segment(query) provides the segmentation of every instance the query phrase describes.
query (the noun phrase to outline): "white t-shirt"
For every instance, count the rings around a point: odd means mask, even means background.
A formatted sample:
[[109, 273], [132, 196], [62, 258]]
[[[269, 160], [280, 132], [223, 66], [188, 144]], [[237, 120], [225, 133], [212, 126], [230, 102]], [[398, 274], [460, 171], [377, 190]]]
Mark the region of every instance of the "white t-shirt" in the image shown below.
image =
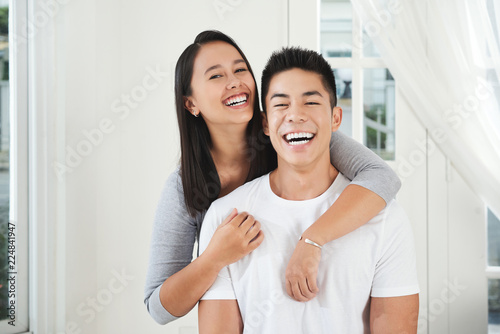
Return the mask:
[[239, 212], [247, 211], [259, 221], [264, 234], [264, 241], [256, 250], [235, 263], [223, 268], [215, 282], [201, 299], [237, 299], [244, 325], [244, 333], [343, 333], [360, 333], [369, 332], [369, 297], [391, 297], [415, 294], [419, 292], [416, 270], [416, 261], [411, 227], [407, 217], [398, 204], [393, 200], [375, 217], [366, 224], [352, 232], [323, 246], [317, 281], [319, 292], [315, 298], [307, 302], [297, 302], [287, 295], [285, 283], [285, 270], [301, 234], [329, 208], [350, 181], [339, 173], [332, 185], [321, 195], [313, 199], [302, 201], [290, 201], [279, 197], [272, 192], [268, 174], [243, 185], [228, 195], [215, 201], [206, 213], [200, 236], [200, 253], [204, 251], [217, 227], [235, 206]]

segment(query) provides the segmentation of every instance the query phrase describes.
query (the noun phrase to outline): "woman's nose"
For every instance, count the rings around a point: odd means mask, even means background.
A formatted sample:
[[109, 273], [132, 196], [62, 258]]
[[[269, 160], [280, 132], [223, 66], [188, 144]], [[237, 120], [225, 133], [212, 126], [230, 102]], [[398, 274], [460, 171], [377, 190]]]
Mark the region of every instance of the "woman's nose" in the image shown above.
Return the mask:
[[241, 80], [235, 76], [233, 75], [231, 75], [228, 79], [227, 89], [233, 89], [239, 87], [241, 84]]

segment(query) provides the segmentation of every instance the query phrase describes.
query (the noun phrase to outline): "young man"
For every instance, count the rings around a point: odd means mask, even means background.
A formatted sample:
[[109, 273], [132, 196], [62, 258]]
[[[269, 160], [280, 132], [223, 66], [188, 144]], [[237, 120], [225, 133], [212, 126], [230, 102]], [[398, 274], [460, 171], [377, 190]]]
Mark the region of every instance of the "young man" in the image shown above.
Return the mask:
[[[278, 154], [278, 166], [275, 171], [242, 186], [230, 194], [214, 202], [206, 214], [200, 237], [200, 252], [204, 251], [218, 225], [235, 206], [240, 211], [250, 212], [260, 224], [265, 237], [261, 245], [247, 256], [223, 269], [213, 286], [206, 292], [199, 305], [199, 333], [363, 333], [416, 333], [418, 310], [418, 288], [412, 232], [408, 219], [395, 201], [391, 201], [375, 218], [353, 232], [322, 246], [312, 240], [300, 238], [302, 232], [329, 208], [349, 182], [330, 162], [329, 144], [331, 132], [337, 130], [341, 122], [342, 110], [336, 106], [335, 82], [331, 68], [318, 53], [296, 48], [286, 48], [272, 55], [264, 70], [262, 78], [262, 100], [266, 114], [264, 128]], [[316, 298], [306, 302], [297, 302], [289, 297], [285, 290], [300, 294], [299, 286], [285, 286], [285, 269], [297, 241], [304, 242], [316, 249], [321, 259], [317, 282], [306, 282], [306, 286], [319, 288]]]

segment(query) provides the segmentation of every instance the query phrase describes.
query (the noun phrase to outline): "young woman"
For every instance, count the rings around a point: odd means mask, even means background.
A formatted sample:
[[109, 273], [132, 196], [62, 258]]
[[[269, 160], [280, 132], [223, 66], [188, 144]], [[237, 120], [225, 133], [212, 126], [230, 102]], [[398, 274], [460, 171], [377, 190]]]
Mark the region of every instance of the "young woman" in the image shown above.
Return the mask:
[[[175, 84], [176, 105], [181, 141], [181, 165], [167, 180], [157, 210], [152, 236], [150, 260], [145, 289], [145, 303], [151, 316], [160, 324], [165, 324], [189, 312], [215, 280], [219, 271], [225, 266], [238, 260], [256, 248], [264, 238], [258, 224], [249, 213], [232, 212], [215, 233], [206, 251], [192, 262], [193, 249], [206, 210], [214, 200], [227, 194], [239, 186], [276, 168], [276, 153], [263, 133], [255, 79], [245, 55], [231, 38], [217, 31], [206, 31], [199, 34], [181, 55], [176, 65]], [[325, 214], [302, 234], [288, 265], [286, 275], [288, 293], [297, 301], [307, 301], [315, 296], [317, 289], [315, 285], [317, 270], [321, 254], [320, 248], [304, 243], [305, 237], [321, 245], [347, 234], [365, 223], [378, 213], [400, 188], [400, 182], [394, 172], [379, 158], [363, 146], [337, 132], [332, 135], [331, 155], [334, 166], [353, 181]]]

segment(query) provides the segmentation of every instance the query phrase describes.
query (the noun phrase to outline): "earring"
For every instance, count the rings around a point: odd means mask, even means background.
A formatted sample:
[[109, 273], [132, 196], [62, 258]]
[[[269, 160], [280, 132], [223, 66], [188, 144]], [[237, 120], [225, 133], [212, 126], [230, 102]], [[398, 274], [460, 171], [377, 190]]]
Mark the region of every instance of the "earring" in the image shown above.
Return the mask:
[[197, 114], [196, 111], [193, 111], [193, 116], [195, 117], [199, 117], [199, 111]]

